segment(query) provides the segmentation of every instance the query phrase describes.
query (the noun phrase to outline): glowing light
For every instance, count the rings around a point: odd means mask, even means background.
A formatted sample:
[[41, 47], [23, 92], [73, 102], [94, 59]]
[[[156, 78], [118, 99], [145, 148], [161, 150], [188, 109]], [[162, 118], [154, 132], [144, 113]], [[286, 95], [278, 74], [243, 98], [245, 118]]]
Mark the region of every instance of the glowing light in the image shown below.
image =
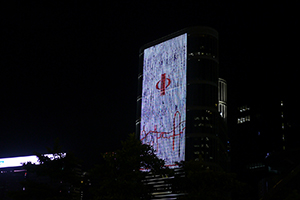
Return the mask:
[[165, 164], [168, 166], [174, 166], [176, 161], [177, 163], [185, 159], [185, 136], [186, 104], [186, 74], [187, 66], [186, 62], [187, 52], [187, 34], [184, 34], [148, 48], [144, 50], [143, 82], [142, 95], [141, 122], [141, 129], [140, 138], [142, 142], [153, 146], [158, 157], [165, 160]]
[[[31, 162], [29, 163], [36, 164], [40, 164], [39, 161], [38, 157], [34, 155], [29, 155], [31, 156], [12, 157], [6, 158], [0, 158], [0, 168], [14, 167], [18, 167], [22, 166], [25, 162], [25, 164]], [[52, 160], [56, 157], [52, 154], [46, 154], [43, 156], [47, 156]], [[63, 153], [62, 155], [63, 157], [67, 154]]]

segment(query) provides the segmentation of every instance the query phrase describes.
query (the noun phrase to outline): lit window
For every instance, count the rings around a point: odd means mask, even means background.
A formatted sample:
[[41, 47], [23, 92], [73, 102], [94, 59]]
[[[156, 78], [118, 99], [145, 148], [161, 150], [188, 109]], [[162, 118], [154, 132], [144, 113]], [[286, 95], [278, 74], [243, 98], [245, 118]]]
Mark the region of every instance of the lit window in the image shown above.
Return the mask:
[[283, 101], [281, 101], [281, 106], [283, 106]]
[[248, 116], [246, 116], [246, 121], [250, 121], [250, 115]]
[[201, 152], [197, 151], [195, 152], [193, 153], [195, 154], [199, 154]]

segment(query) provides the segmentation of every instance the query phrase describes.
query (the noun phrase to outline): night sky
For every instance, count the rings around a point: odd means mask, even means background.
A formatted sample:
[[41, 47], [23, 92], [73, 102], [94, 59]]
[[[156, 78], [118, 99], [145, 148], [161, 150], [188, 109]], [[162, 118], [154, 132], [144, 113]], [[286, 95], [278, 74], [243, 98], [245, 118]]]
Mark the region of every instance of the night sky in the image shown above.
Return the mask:
[[101, 152], [111, 151], [120, 146], [120, 142], [135, 130], [138, 59], [139, 48], [144, 44], [186, 27], [198, 25], [214, 27], [219, 33], [220, 74], [228, 80], [229, 106], [234, 107], [243, 98], [261, 98], [265, 100], [284, 97], [294, 104], [294, 113], [299, 113], [298, 102], [292, 98], [298, 95], [299, 49], [300, 44], [299, 33], [299, 12], [296, 5], [289, 5], [285, 2], [274, 2], [270, 4], [263, 4], [259, 1], [240, 2], [214, 1], [207, 3], [200, 1], [183, 1], [179, 3], [172, 1], [109, 1], [95, 3], [94, 1], [82, 3], [75, 1], [68, 3], [61, 1], [12, 1], [1, 5], [1, 30], [0, 103], [0, 157], [27, 155], [35, 151], [46, 152], [45, 146], [52, 146], [55, 138], [59, 137], [64, 150], [73, 152], [84, 160], [97, 159]]

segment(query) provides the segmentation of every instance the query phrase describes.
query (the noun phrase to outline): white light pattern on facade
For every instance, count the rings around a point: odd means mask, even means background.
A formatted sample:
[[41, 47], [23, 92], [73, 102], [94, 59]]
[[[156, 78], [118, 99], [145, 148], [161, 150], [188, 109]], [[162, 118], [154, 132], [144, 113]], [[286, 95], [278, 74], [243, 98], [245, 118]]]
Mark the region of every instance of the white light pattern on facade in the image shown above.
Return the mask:
[[186, 109], [186, 77], [187, 65], [186, 61], [187, 53], [187, 34], [184, 34], [148, 48], [144, 50], [143, 78], [142, 93], [141, 122], [141, 129], [140, 138], [143, 144], [144, 143], [152, 145], [155, 150], [158, 157], [165, 160], [165, 164], [168, 166], [174, 166], [176, 161], [177, 163], [185, 159], [185, 131]]

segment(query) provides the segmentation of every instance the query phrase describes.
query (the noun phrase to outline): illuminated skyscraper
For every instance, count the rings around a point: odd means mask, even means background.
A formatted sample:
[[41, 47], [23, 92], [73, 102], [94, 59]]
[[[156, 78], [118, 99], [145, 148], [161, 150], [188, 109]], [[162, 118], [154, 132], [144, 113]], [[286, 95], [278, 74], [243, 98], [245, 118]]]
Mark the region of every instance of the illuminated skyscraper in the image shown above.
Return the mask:
[[227, 109], [226, 105], [227, 97], [226, 92], [227, 88], [226, 81], [219, 78], [218, 32], [210, 27], [191, 27], [179, 31], [154, 41], [143, 46], [140, 50], [140, 72], [138, 76], [137, 118], [136, 125], [136, 132], [143, 143], [151, 144], [156, 151], [157, 156], [165, 160], [166, 165], [173, 167], [176, 162], [193, 159], [196, 160], [201, 156], [208, 165], [214, 168], [225, 167], [228, 162], [229, 141], [227, 137], [226, 121], [227, 115]]

